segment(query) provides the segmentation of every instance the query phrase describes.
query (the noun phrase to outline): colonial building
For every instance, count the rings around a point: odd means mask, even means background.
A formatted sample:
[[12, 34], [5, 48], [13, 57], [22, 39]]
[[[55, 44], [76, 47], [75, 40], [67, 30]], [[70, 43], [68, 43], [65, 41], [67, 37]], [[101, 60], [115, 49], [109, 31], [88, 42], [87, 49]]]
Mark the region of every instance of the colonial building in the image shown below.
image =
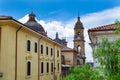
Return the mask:
[[35, 19], [35, 15], [36, 14], [33, 13], [29, 14], [29, 20], [24, 24], [21, 23], [9, 16], [0, 16], [0, 80], [59, 80], [61, 73], [61, 44], [58, 43], [47, 37], [47, 34], [44, 29]]
[[[108, 38], [109, 42], [114, 43], [115, 40], [119, 38], [120, 38], [120, 34], [116, 34], [112, 31], [116, 30], [116, 25], [114, 24], [110, 24], [106, 25], [100, 26], [93, 28], [89, 29], [88, 32], [89, 38], [91, 42], [90, 45], [93, 50], [96, 49], [94, 48], [98, 46], [96, 45], [99, 45], [102, 41], [103, 38]], [[100, 65], [98, 61], [97, 57], [95, 57], [93, 58], [94, 62], [94, 67], [99, 66]]]
[[74, 27], [74, 41], [73, 39], [74, 44], [74, 48], [73, 49], [68, 47], [67, 44], [67, 43], [66, 39], [60, 39], [58, 35], [58, 33], [56, 33], [56, 38], [54, 40], [59, 43], [63, 45], [62, 50], [62, 75], [64, 76], [68, 74], [69, 74], [69, 67], [80, 66], [84, 64], [85, 62], [85, 46], [84, 42], [85, 44], [84, 35], [84, 28], [82, 22], [81, 23], [80, 18], [78, 15], [77, 21]]

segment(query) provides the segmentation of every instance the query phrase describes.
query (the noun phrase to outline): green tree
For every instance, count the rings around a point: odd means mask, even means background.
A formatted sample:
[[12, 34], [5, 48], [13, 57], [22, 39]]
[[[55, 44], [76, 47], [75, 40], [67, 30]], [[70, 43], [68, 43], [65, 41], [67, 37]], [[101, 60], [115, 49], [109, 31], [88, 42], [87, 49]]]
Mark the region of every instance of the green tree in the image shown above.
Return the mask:
[[120, 55], [120, 39], [116, 40], [114, 44], [113, 42], [112, 45], [108, 40], [107, 38], [103, 38], [102, 43], [98, 45], [96, 49], [93, 51], [94, 57], [97, 57], [99, 62], [100, 62], [100, 67], [102, 68], [101, 72], [102, 71], [101, 73], [103, 74], [105, 80], [119, 80], [120, 74], [119, 60], [120, 58], [119, 59]]
[[[103, 38], [102, 43], [98, 45], [96, 49], [94, 49], [93, 53], [94, 57], [97, 57], [99, 62], [100, 62], [100, 66], [102, 69], [102, 74], [104, 75], [104, 79], [107, 80], [120, 80], [120, 39], [117, 39], [114, 43], [110, 43], [107, 38]], [[118, 34], [119, 32], [120, 34], [120, 23], [117, 19], [115, 23], [116, 24], [117, 30], [116, 29], [114, 33]]]
[[103, 76], [100, 74], [100, 70], [101, 69], [97, 68], [93, 70], [91, 66], [89, 65], [84, 65], [80, 67], [75, 67], [71, 69], [71, 72], [73, 72], [66, 77], [62, 78], [60, 79], [62, 80], [103, 80]]

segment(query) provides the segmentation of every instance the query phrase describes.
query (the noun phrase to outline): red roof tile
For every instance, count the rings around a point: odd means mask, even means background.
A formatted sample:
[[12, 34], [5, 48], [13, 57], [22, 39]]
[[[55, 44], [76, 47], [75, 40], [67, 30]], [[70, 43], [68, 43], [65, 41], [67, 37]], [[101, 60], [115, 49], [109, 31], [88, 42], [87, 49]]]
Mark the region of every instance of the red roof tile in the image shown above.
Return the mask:
[[105, 25], [97, 27], [96, 27], [89, 29], [88, 28], [88, 32], [89, 32], [102, 31], [108, 31], [115, 30], [116, 29], [116, 25], [114, 24], [107, 24], [109, 25]]

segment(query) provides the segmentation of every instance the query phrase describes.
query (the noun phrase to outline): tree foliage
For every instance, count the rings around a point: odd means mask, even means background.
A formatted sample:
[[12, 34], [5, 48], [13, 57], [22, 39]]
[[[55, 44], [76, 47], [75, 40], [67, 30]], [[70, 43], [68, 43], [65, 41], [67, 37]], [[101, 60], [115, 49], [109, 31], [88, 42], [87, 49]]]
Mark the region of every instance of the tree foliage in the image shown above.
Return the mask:
[[97, 57], [99, 62], [100, 62], [100, 66], [98, 66], [102, 68], [102, 73], [104, 77], [104, 80], [119, 80], [120, 74], [120, 68], [119, 64], [120, 66], [119, 60], [120, 62], [120, 39], [116, 40], [114, 43], [110, 43], [107, 38], [103, 38], [102, 43], [98, 45], [96, 49], [93, 51], [94, 57]]
[[100, 69], [97, 68], [93, 70], [91, 66], [89, 65], [84, 65], [81, 67], [75, 67], [71, 69], [72, 73], [66, 77], [60, 79], [63, 80], [103, 80], [103, 77], [100, 73]]
[[[99, 62], [100, 62], [100, 66], [98, 66], [102, 68], [102, 73], [104, 77], [104, 80], [120, 80], [120, 38], [114, 41], [116, 42], [113, 43], [109, 42], [107, 38], [103, 38], [102, 41], [103, 42], [99, 44], [96, 49], [93, 50], [93, 53], [94, 57], [97, 57]], [[115, 23], [117, 29], [116, 29], [113, 33], [119, 34], [120, 32], [120, 23], [117, 19]]]

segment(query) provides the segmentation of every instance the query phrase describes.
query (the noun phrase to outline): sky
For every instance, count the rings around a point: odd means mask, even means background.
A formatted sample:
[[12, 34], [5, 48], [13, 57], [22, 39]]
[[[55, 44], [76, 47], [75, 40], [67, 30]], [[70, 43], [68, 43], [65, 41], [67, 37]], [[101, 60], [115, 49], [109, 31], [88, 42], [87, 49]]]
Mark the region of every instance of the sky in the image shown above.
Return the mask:
[[85, 54], [87, 58], [86, 61], [89, 62], [93, 62], [92, 53], [91, 47], [89, 45], [90, 41], [89, 39], [87, 30], [91, 28], [103, 25], [110, 24], [115, 23], [113, 22], [117, 19], [120, 20], [120, 1], [118, 0], [0, 0], [0, 15], [4, 15], [11, 16], [15, 19], [23, 23], [25, 23], [28, 19], [28, 13], [29, 15], [32, 11], [36, 14], [37, 20], [44, 28], [47, 32], [48, 36], [53, 39], [55, 38], [55, 35], [57, 31], [59, 34], [59, 38], [66, 38], [66, 39], [68, 42], [68, 47], [74, 48], [73, 47], [73, 40], [74, 26], [77, 20], [78, 14], [79, 13], [82, 24], [83, 23], [85, 31], [84, 30], [85, 42]]

